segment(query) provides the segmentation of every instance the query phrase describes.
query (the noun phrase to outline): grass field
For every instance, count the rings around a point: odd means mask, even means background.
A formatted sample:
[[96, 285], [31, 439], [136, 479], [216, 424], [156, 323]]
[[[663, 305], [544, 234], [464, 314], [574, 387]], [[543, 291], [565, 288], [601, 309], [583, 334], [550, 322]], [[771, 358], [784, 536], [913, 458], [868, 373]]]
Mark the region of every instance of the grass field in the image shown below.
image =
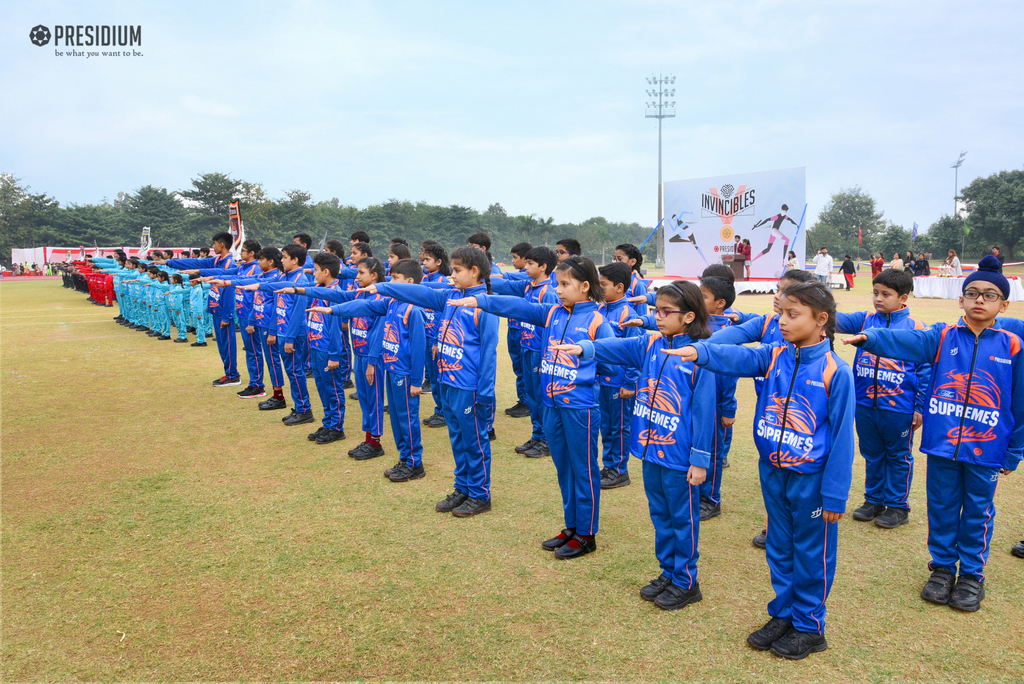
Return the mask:
[[[380, 474], [396, 460], [390, 433], [385, 437], [386, 458], [359, 463], [345, 457], [358, 435], [359, 406], [348, 401], [349, 440], [321, 447], [306, 441], [307, 426], [284, 428], [278, 412], [264, 413], [209, 382], [222, 373], [214, 345], [202, 350], [155, 340], [112, 323], [116, 310], [97, 307], [55, 281], [3, 282], [0, 286], [3, 680], [690, 680], [740, 682], [1021, 681], [1024, 664], [1024, 562], [1008, 554], [1024, 530], [1024, 473], [1012, 474], [1000, 484], [984, 608], [972, 615], [925, 603], [917, 596], [927, 574], [923, 457], [919, 461], [910, 524], [889, 532], [845, 518], [840, 524], [838, 571], [829, 603], [828, 651], [795, 664], [747, 648], [744, 637], [767, 619], [765, 605], [772, 595], [763, 553], [749, 543], [764, 521], [750, 430], [754, 409], [753, 383], [743, 379], [731, 463], [723, 484], [723, 516], [702, 525], [700, 571], [704, 602], [668, 614], [639, 599], [636, 591], [658, 573], [639, 463], [631, 463], [632, 486], [603, 494], [599, 552], [572, 562], [555, 561], [538, 543], [561, 528], [561, 506], [551, 461], [524, 459], [511, 450], [528, 437], [528, 421], [499, 415], [492, 467], [494, 511], [465, 521], [433, 512], [433, 504], [452, 488], [452, 461], [447, 431], [424, 429], [426, 479], [393, 485]], [[927, 322], [956, 319], [956, 302], [912, 299], [912, 312]], [[502, 344], [499, 348], [499, 410], [514, 403], [512, 372]], [[837, 292], [841, 310], [869, 309], [869, 278], [860, 276], [854, 293]], [[862, 501], [863, 460], [856, 458], [849, 512]], [[743, 311], [768, 312], [771, 297], [753, 295], [736, 302]]]

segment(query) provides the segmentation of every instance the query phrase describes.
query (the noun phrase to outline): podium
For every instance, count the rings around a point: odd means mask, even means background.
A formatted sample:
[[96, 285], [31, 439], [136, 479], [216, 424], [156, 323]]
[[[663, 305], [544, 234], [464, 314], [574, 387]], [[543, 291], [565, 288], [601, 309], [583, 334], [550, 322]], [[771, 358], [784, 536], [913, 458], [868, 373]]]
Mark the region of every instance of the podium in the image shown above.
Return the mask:
[[743, 281], [745, 278], [744, 269], [745, 259], [743, 255], [726, 254], [722, 256], [722, 263], [730, 267], [734, 275], [736, 281]]

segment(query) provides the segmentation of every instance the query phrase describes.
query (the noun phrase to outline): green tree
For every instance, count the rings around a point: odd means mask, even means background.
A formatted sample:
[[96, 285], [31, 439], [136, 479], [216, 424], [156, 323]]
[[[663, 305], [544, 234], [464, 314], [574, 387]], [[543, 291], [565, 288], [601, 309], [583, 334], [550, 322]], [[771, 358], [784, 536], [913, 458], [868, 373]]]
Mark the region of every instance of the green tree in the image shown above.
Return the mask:
[[197, 234], [207, 236], [203, 239], [207, 241], [212, 234], [228, 229], [228, 206], [234, 200], [240, 189], [241, 182], [221, 173], [208, 173], [192, 179], [192, 189], [181, 190], [178, 194], [189, 201], [187, 207], [193, 230]]
[[890, 222], [880, 235], [879, 234], [873, 244], [876, 245], [875, 250], [881, 252], [887, 262], [892, 259], [894, 254], [898, 252], [903, 256], [911, 246], [911, 233], [900, 226]]
[[150, 226], [154, 244], [158, 243], [164, 246], [177, 246], [188, 245], [194, 242], [202, 242], [209, 239], [209, 235], [198, 235], [193, 231], [188, 218], [188, 213], [180, 201], [165, 189], [147, 185], [139, 189], [136, 193], [125, 198], [120, 222], [123, 229], [137, 240], [144, 226]]
[[1012, 258], [1014, 251], [1024, 236], [1024, 170], [1003, 171], [984, 178], [979, 177], [961, 190], [971, 228], [970, 238], [973, 244], [983, 241], [1000, 246], [1006, 259]]
[[873, 243], [874, 238], [886, 228], [882, 218], [883, 214], [877, 211], [874, 199], [858, 186], [841, 190], [832, 195], [819, 214], [818, 219], [812, 230], [823, 224], [830, 226], [837, 232], [838, 238], [833, 245], [817, 245], [826, 246], [835, 251], [849, 251], [855, 254], [858, 246], [858, 226], [863, 230], [863, 249], [874, 250], [878, 249]]

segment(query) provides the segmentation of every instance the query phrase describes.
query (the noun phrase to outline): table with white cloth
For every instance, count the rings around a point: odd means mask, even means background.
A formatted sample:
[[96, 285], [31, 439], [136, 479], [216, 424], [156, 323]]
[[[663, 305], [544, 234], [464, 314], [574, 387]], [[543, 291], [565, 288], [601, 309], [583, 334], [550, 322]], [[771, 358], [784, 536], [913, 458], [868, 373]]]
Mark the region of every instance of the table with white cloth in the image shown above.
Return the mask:
[[[965, 277], [914, 276], [914, 296], [920, 298], [958, 299], [962, 294]], [[1009, 275], [1010, 293], [1009, 301], [1024, 301], [1024, 289], [1019, 278]]]

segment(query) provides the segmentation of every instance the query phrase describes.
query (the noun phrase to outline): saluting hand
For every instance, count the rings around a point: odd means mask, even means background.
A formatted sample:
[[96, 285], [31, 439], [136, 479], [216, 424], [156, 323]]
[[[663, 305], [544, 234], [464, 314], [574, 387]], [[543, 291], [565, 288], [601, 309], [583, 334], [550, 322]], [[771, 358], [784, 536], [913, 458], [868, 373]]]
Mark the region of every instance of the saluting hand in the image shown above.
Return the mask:
[[550, 349], [556, 352], [556, 353], [563, 352], [570, 355], [581, 356], [583, 352], [582, 346], [575, 344], [556, 344], [550, 345]]
[[642, 319], [638, 318], [633, 318], [635, 319], [630, 319], [621, 323], [620, 326], [621, 328], [634, 327], [643, 327], [644, 323]]
[[318, 306], [312, 306], [314, 307], [307, 308], [305, 312], [317, 312], [323, 314], [331, 314], [332, 310], [328, 307]]
[[697, 349], [693, 346], [687, 346], [680, 349], [662, 349], [661, 351], [666, 354], [680, 357], [685, 361], [697, 362], [698, 358]]
[[479, 306], [477, 298], [473, 296], [463, 298], [451, 299], [446, 303], [456, 306], [471, 308], [478, 308]]
[[842, 338], [842, 343], [846, 345], [859, 345], [867, 341], [868, 337], [866, 334], [860, 333], [847, 338]]
[[256, 291], [260, 288], [258, 283], [253, 283], [248, 285], [240, 286], [236, 286], [240, 289], [251, 291]]

